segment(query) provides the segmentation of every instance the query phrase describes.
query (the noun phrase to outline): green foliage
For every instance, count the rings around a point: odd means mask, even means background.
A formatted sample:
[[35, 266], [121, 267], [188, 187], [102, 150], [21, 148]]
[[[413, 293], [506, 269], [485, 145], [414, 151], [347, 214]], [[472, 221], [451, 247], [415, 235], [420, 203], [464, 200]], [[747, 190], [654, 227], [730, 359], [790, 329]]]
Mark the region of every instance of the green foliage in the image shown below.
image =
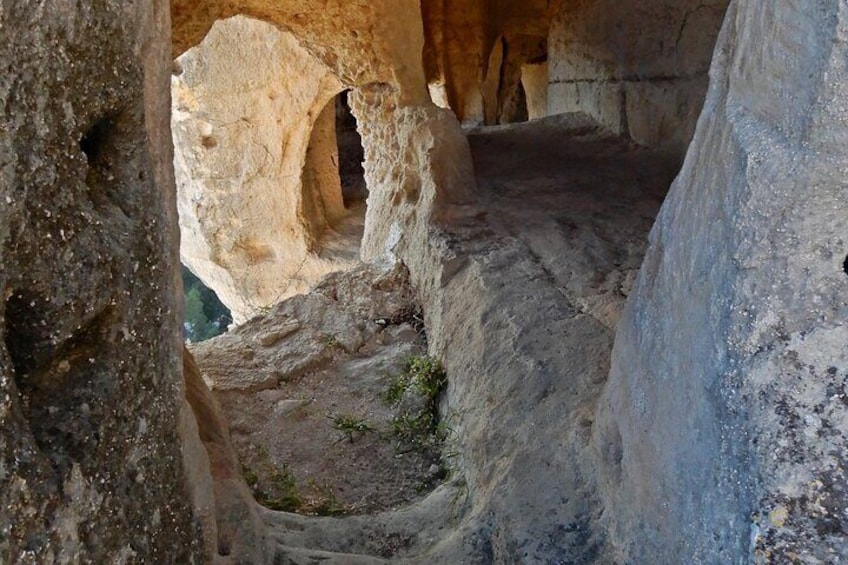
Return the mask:
[[264, 489], [258, 488], [254, 488], [256, 499], [260, 504], [272, 510], [291, 512], [298, 511], [302, 503], [301, 497], [297, 490], [295, 479], [288, 470], [286, 466], [279, 469], [274, 469], [270, 474], [267, 482], [269, 486]]
[[409, 358], [405, 364], [403, 371], [392, 379], [387, 389], [383, 394], [384, 401], [391, 406], [398, 403], [409, 388], [413, 387], [415, 392], [423, 396], [427, 401], [428, 406], [435, 409], [440, 395], [447, 383], [446, 374], [439, 362], [428, 356], [414, 356]]
[[339, 516], [349, 513], [351, 509], [347, 507], [338, 500], [335, 493], [330, 485], [325, 484], [319, 485], [314, 479], [310, 479], [308, 483], [311, 493], [305, 502], [301, 510], [305, 513], [320, 516]]
[[361, 435], [373, 431], [373, 428], [363, 419], [345, 415], [334, 418], [333, 423], [333, 428], [340, 431], [344, 432], [349, 441], [353, 444], [355, 435]]
[[[392, 420], [392, 433], [398, 439], [399, 443], [421, 451], [436, 452], [447, 436], [446, 426], [440, 426], [438, 411], [439, 398], [447, 384], [447, 376], [438, 361], [426, 356], [413, 356], [407, 361], [401, 374], [393, 378], [382, 397], [389, 405], [398, 405], [401, 409]], [[404, 408], [402, 400], [406, 394], [413, 394], [418, 397], [412, 405], [416, 408]]]
[[259, 479], [257, 473], [253, 470], [244, 466], [243, 471], [243, 475], [246, 482], [249, 487], [255, 488], [258, 483]]
[[322, 341], [327, 347], [340, 347], [340, 343], [335, 335], [327, 334], [323, 336]]
[[232, 322], [230, 312], [220, 301], [213, 291], [207, 287], [183, 265], [182, 270], [183, 288], [185, 299], [185, 313], [184, 324], [185, 336], [188, 341], [195, 342], [203, 341], [224, 333]]

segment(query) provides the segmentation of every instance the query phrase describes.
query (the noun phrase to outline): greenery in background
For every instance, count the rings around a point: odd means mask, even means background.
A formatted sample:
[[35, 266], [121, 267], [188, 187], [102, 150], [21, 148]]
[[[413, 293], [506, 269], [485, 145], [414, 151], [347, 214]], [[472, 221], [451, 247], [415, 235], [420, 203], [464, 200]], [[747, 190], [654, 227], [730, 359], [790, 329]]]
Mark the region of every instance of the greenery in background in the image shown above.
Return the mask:
[[228, 327], [233, 322], [230, 312], [220, 301], [215, 293], [207, 287], [192, 273], [185, 266], [181, 266], [185, 303], [184, 331], [186, 340], [195, 343], [206, 340], [226, 332]]

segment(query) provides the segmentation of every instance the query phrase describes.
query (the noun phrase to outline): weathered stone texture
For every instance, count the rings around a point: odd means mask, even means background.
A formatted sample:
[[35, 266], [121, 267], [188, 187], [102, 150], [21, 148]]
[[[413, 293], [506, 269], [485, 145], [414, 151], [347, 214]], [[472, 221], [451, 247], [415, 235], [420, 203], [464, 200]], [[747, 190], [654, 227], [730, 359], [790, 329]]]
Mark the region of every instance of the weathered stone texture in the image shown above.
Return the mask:
[[446, 0], [424, 0], [421, 5], [425, 37], [424, 63], [428, 83], [444, 85], [448, 104], [461, 122], [495, 124], [526, 120], [526, 106], [520, 96], [521, 66], [531, 61], [542, 60], [546, 57], [550, 2], [543, 0], [533, 0], [519, 3], [508, 0], [475, 0], [467, 2], [457, 2]]
[[696, 562], [838, 562], [848, 557], [846, 505], [846, 382], [848, 378], [848, 274], [844, 265], [848, 246], [848, 190], [846, 186], [848, 121], [843, 102], [848, 94], [846, 28], [848, 10], [843, 2], [764, 3], [742, 0], [732, 3], [716, 51], [707, 101], [682, 172], [671, 191], [651, 236], [651, 246], [617, 333], [610, 378], [600, 408], [594, 441], [603, 461], [608, 524], [625, 561]]
[[231, 311], [237, 324], [286, 297], [305, 292], [328, 272], [348, 267], [350, 262], [319, 258], [321, 235], [345, 215], [338, 172], [333, 99], [343, 86], [324, 64], [300, 46], [297, 39], [270, 24], [239, 16], [216, 23], [201, 45], [180, 56], [172, 83], [174, 111], [172, 120], [176, 157], [175, 164], [182, 235], [181, 254], [184, 263], [218, 294]]
[[187, 562], [202, 555], [200, 532], [189, 505], [177, 433], [181, 396], [179, 305], [176, 292], [177, 238], [167, 93], [170, 67], [168, 3], [140, 2], [38, 3], [4, 0], [0, 4], [0, 270], [0, 509], [0, 563], [49, 562]]
[[422, 104], [428, 100], [422, 62], [424, 41], [419, 0], [261, 0], [174, 0], [172, 4], [174, 56], [179, 55], [200, 42], [216, 21], [240, 14], [271, 23], [294, 35], [304, 48], [325, 64], [347, 86], [381, 83], [391, 84], [399, 90], [401, 103], [408, 105]]
[[563, 1], [551, 25], [549, 40], [549, 83], [548, 114], [579, 111], [588, 114], [610, 129], [648, 147], [667, 148], [683, 153], [691, 139], [707, 85], [707, 74], [716, 38], [728, 0], [669, 2], [653, 0], [623, 4], [616, 0], [588, 1]]

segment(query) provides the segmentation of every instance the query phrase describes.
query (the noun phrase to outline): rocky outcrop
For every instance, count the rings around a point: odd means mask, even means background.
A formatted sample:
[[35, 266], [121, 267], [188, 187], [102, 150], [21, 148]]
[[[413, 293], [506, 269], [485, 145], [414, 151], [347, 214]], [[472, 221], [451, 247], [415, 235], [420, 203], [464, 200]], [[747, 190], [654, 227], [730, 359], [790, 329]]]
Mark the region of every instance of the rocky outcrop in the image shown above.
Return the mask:
[[308, 291], [325, 273], [351, 267], [350, 259], [321, 253], [323, 235], [346, 216], [339, 179], [334, 97], [343, 87], [329, 69], [301, 46], [293, 36], [263, 22], [240, 16], [216, 23], [202, 44], [178, 58], [172, 86], [174, 111], [172, 118], [182, 241], [181, 260], [212, 289], [231, 310], [236, 324], [291, 295]]
[[685, 164], [651, 233], [651, 245], [618, 331], [610, 373], [593, 438], [603, 462], [608, 523], [624, 561], [759, 562], [835, 563], [848, 558], [845, 480], [846, 421], [845, 384], [848, 377], [848, 321], [846, 255], [846, 142], [848, 132], [843, 103], [847, 94], [845, 4], [838, 1], [764, 4], [743, 0], [732, 2], [717, 48], [706, 105]]
[[170, 67], [168, 2], [97, 2], [96, 7], [65, 2], [42, 4], [4, 0], [0, 4], [0, 57], [4, 69], [0, 77], [0, 333], [0, 563], [154, 562], [163, 563], [198, 561], [203, 557], [202, 536], [191, 509], [177, 432], [182, 394], [176, 213], [167, 97]]
[[671, 3], [654, 0], [626, 4], [613, 0], [604, 0], [599, 2], [562, 2], [552, 23], [549, 39], [549, 84], [548, 115], [577, 111], [586, 113], [613, 131], [650, 147], [667, 148], [682, 154], [690, 141], [702, 105], [707, 83], [707, 74], [716, 38], [728, 0], [688, 1]]

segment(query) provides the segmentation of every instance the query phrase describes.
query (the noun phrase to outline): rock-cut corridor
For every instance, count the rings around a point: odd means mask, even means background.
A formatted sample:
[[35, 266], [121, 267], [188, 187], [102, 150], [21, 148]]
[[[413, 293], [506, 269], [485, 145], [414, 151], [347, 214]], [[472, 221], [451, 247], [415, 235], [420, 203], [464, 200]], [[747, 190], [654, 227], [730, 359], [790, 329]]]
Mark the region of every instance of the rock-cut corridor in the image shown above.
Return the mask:
[[[0, 563], [430, 564], [839, 563], [848, 560], [848, 126], [843, 101], [848, 98], [848, 13], [843, 2], [536, 0], [174, 0], [35, 3], [0, 1]], [[227, 333], [203, 342], [185, 342], [181, 263], [217, 295], [235, 320]]]

